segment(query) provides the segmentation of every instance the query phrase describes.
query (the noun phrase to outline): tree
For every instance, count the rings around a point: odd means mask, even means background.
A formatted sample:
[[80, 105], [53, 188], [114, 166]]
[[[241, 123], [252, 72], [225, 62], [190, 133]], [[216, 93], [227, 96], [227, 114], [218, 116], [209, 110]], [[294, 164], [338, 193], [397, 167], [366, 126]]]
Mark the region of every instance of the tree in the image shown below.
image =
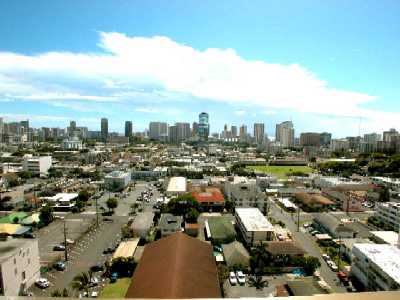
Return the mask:
[[121, 227], [121, 234], [122, 238], [126, 239], [131, 238], [135, 236], [133, 229], [128, 225], [127, 226], [126, 224]]
[[118, 201], [117, 198], [113, 197], [107, 200], [106, 204], [109, 210], [114, 211], [115, 207], [116, 209], [118, 205]]
[[389, 188], [385, 187], [382, 187], [379, 191], [379, 201], [382, 202], [386, 202], [390, 201], [390, 193]]
[[261, 290], [265, 287], [268, 286], [268, 281], [263, 279], [262, 275], [259, 273], [255, 275], [250, 277], [249, 280], [249, 285], [256, 288], [256, 289]]
[[13, 220], [12, 220], [14, 224], [17, 224], [19, 222], [19, 218], [18, 217], [14, 217]]
[[91, 283], [91, 273], [89, 272], [82, 272], [74, 277], [71, 283], [71, 287], [75, 290], [80, 291], [84, 291], [87, 298], [89, 295], [89, 290]]
[[309, 256], [307, 257], [305, 257], [302, 262], [302, 266], [301, 266], [306, 274], [306, 275], [310, 276], [314, 273], [317, 268], [321, 266], [319, 259], [315, 257]]
[[19, 177], [22, 179], [28, 179], [32, 178], [32, 173], [28, 171], [24, 171], [20, 173], [19, 172]]
[[39, 217], [41, 224], [42, 222], [45, 226], [46, 225], [50, 224], [53, 220], [54, 218], [53, 213], [53, 209], [51, 206], [47, 205], [41, 209]]
[[193, 208], [192, 207], [186, 215], [186, 221], [190, 223], [197, 223], [197, 218], [198, 220], [199, 212], [195, 209]]
[[191, 194], [185, 194], [169, 201], [166, 207], [166, 212], [171, 213], [175, 215], [181, 215], [186, 216], [187, 213], [192, 209], [199, 211], [199, 204]]
[[78, 212], [83, 211], [81, 210], [85, 207], [85, 203], [81, 200], [78, 198], [78, 199], [75, 203], [75, 207], [77, 208]]
[[87, 202], [88, 201], [90, 197], [90, 192], [89, 194], [88, 190], [84, 189], [85, 190], [81, 190], [78, 194], [78, 200], [85, 202]]

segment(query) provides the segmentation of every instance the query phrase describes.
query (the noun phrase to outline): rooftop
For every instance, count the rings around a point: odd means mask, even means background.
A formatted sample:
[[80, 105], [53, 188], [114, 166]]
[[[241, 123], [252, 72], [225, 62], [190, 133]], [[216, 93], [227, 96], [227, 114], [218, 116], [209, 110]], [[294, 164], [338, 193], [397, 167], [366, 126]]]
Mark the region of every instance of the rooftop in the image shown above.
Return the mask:
[[371, 234], [376, 237], [380, 239], [386, 243], [390, 245], [397, 245], [399, 240], [399, 235], [397, 232], [391, 231], [371, 231]]
[[23, 247], [33, 242], [35, 240], [19, 239], [14, 239], [10, 238], [5, 241], [0, 241], [0, 262], [2, 262], [12, 256], [13, 256], [14, 253], [18, 251]]
[[169, 182], [168, 185], [167, 192], [186, 192], [187, 188], [187, 181], [185, 177], [171, 177]]
[[273, 226], [261, 212], [258, 208], [236, 208], [235, 211], [241, 220], [247, 231], [273, 231]]
[[400, 249], [395, 246], [384, 244], [354, 244], [354, 248], [356, 248], [366, 256], [370, 260], [395, 281], [400, 285]]

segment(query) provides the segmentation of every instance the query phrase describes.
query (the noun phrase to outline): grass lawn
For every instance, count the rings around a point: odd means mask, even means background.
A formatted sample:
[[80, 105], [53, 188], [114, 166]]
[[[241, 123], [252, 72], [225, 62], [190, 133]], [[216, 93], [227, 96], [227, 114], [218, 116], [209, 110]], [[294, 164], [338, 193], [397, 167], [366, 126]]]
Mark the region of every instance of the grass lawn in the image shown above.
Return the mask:
[[287, 178], [287, 173], [296, 172], [302, 172], [307, 174], [312, 173], [313, 169], [307, 166], [248, 166], [247, 169], [270, 174], [275, 176], [281, 179], [283, 179]]
[[131, 281], [131, 278], [120, 278], [114, 283], [108, 283], [101, 292], [99, 296], [101, 298], [125, 298], [125, 295], [127, 291]]

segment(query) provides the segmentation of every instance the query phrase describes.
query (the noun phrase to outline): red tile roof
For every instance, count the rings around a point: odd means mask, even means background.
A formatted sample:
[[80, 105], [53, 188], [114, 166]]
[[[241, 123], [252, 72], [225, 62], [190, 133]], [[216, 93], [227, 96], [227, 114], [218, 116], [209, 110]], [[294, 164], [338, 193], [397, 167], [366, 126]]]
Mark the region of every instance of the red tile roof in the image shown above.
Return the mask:
[[205, 191], [194, 191], [192, 192], [192, 196], [200, 203], [206, 203], [210, 202], [217, 203], [224, 203], [224, 197], [220, 191], [219, 189], [214, 188], [212, 189], [210, 188]]

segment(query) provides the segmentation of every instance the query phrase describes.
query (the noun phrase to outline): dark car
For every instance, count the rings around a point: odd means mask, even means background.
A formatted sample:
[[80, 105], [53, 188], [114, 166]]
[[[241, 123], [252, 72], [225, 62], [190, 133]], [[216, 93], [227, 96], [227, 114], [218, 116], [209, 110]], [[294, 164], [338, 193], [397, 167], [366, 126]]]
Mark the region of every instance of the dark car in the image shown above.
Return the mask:
[[23, 234], [23, 237], [26, 238], [32, 238], [32, 239], [36, 238], [36, 235], [31, 232], [27, 232]]
[[89, 269], [93, 272], [97, 272], [104, 271], [104, 266], [100, 264], [96, 264], [98, 265], [94, 265]]
[[116, 281], [118, 278], [118, 273], [114, 272], [115, 273], [112, 273], [110, 277], [110, 281], [111, 283], [116, 282]]
[[60, 271], [64, 271], [66, 267], [65, 263], [63, 261], [59, 261], [55, 263], [54, 263], [53, 267], [57, 270]]
[[65, 251], [65, 246], [63, 245], [56, 245], [53, 247], [53, 251]]
[[103, 221], [106, 222], [114, 222], [114, 220], [110, 218], [103, 218]]

